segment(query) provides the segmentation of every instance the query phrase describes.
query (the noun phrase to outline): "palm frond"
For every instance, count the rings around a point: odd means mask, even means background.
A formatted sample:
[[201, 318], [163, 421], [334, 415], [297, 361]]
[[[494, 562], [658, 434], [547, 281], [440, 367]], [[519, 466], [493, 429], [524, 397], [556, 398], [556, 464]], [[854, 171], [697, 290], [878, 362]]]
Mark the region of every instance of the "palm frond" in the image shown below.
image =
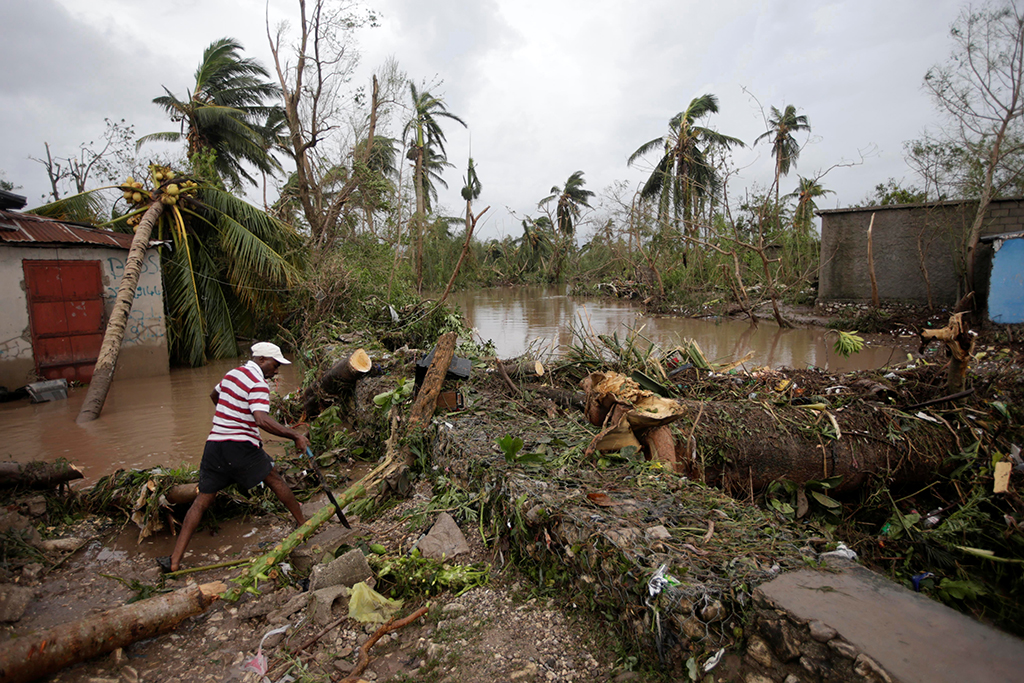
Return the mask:
[[87, 192], [67, 197], [39, 206], [27, 212], [37, 215], [63, 221], [96, 224], [98, 216], [105, 206], [99, 191], [110, 188], [99, 188]]

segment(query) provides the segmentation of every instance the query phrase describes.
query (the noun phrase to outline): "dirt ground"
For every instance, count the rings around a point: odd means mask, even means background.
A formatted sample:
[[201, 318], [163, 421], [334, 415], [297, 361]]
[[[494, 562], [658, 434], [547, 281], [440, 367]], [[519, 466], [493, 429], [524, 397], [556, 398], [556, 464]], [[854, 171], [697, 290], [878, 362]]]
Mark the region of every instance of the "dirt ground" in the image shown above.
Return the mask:
[[[542, 593], [483, 545], [473, 529], [463, 529], [471, 552], [457, 558], [460, 563], [485, 562], [491, 565], [491, 582], [457, 597], [447, 592], [432, 598], [426, 616], [378, 641], [371, 650], [371, 663], [361, 677], [365, 681], [416, 681], [458, 683], [493, 681], [628, 681], [661, 680], [657, 675], [632, 671], [638, 662], [621, 651], [603, 617], [575, 609], [572, 594]], [[320, 630], [298, 613], [272, 624], [267, 610], [252, 607], [259, 602], [279, 608], [301, 590], [295, 586], [269, 591], [259, 598], [247, 595], [236, 604], [218, 602], [201, 614], [186, 619], [168, 633], [132, 644], [111, 654], [70, 666], [44, 680], [71, 683], [253, 681], [264, 680], [244, 665], [254, 657], [266, 632], [290, 622], [293, 627], [286, 635], [268, 637], [261, 650], [269, 659], [268, 681], [341, 681], [357, 662], [359, 646], [377, 629], [346, 619], [299, 653], [291, 650]], [[138, 592], [161, 586], [172, 589], [237, 576], [238, 569], [219, 569], [163, 582], [154, 558], [169, 554], [175, 538], [165, 530], [137, 544], [137, 530], [92, 518], [67, 533], [90, 540], [54, 568], [28, 563], [0, 580], [31, 588], [34, 598], [20, 621], [0, 625], [0, 638], [18, 637], [122, 605]], [[187, 568], [256, 555], [291, 532], [291, 522], [282, 515], [267, 515], [222, 521], [214, 532], [206, 527], [197, 534], [184, 561]], [[407, 553], [423, 531], [408, 524], [407, 514], [431, 498], [430, 485], [420, 481], [411, 496], [370, 523], [355, 523], [354, 547], [382, 544], [389, 555]], [[916, 329], [944, 325], [949, 313], [893, 311], [862, 333], [868, 341], [898, 342], [909, 353], [917, 352]], [[1019, 361], [1023, 346], [1011, 330], [994, 329], [982, 332], [979, 349], [1009, 348]], [[802, 324], [821, 324], [841, 312], [791, 308], [789, 316]], [[855, 329], [863, 310], [843, 309], [850, 323], [842, 329]], [[423, 601], [404, 604], [399, 616], [413, 612]]]
[[[371, 650], [371, 663], [361, 677], [365, 681], [431, 681], [457, 683], [484, 681], [583, 681], [646, 680], [643, 676], [626, 670], [632, 662], [621, 658], [605, 628], [596, 628], [591, 616], [572, 612], [571, 596], [539, 595], [508, 566], [504, 566], [484, 548], [478, 535], [465, 533], [471, 553], [457, 557], [458, 563], [489, 562], [492, 568], [489, 584], [455, 597], [448, 592], [432, 598], [426, 616], [378, 641]], [[244, 665], [255, 656], [264, 634], [285, 624], [268, 622], [268, 615], [246, 616], [281, 606], [301, 591], [293, 586], [270, 591], [258, 598], [248, 594], [235, 604], [217, 602], [201, 614], [186, 619], [170, 632], [67, 668], [44, 680], [55, 682], [88, 683], [155, 681], [162, 683], [204, 683], [208, 681], [258, 681], [263, 679]], [[174, 539], [165, 531], [137, 545], [134, 526], [119, 530], [93, 522], [80, 525], [73, 533], [94, 538], [60, 566], [34, 579], [35, 567], [12, 578], [17, 584], [33, 588], [35, 598], [20, 621], [2, 626], [3, 639], [30, 633], [125, 604], [141, 585], [156, 587], [162, 582], [154, 558], [169, 551]], [[349, 673], [358, 660], [358, 648], [378, 628], [347, 619], [296, 656], [289, 650], [321, 630], [298, 612], [287, 620], [296, 628], [265, 640], [262, 651], [269, 659], [268, 679], [276, 682], [289, 674], [297, 680], [338, 680]], [[199, 531], [184, 561], [192, 567], [259, 554], [261, 549], [287, 535], [293, 527], [288, 519], [271, 515], [223, 522], [217, 531]], [[430, 498], [430, 486], [422, 482], [411, 497], [368, 525], [356, 521], [354, 543], [382, 543], [389, 553], [409, 550], [421, 533], [409, 531], [404, 516]], [[220, 569], [166, 581], [165, 588], [176, 589], [192, 583], [231, 579], [238, 569]], [[405, 604], [398, 616], [411, 613], [424, 604], [423, 600]]]

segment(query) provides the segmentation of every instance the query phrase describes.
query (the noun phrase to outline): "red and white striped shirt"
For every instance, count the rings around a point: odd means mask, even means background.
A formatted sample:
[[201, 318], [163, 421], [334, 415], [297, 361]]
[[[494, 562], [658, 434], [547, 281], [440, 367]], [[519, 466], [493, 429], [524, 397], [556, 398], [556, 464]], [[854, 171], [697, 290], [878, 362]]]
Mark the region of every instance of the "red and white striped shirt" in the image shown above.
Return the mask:
[[219, 395], [212, 426], [208, 441], [246, 441], [258, 446], [263, 445], [253, 413], [258, 412], [269, 413], [269, 389], [261, 369], [255, 362], [249, 361], [245, 365], [229, 371], [215, 387]]

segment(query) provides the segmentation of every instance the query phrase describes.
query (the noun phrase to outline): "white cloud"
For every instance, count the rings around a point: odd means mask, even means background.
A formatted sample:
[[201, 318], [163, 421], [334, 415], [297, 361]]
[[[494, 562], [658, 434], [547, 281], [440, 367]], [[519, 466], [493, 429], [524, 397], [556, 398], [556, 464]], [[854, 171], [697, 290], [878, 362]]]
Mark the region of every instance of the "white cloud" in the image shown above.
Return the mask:
[[[471, 4], [460, 0], [381, 0], [371, 5], [381, 16], [381, 27], [359, 31], [358, 45], [364, 60], [352, 87], [368, 82], [369, 72], [391, 55], [416, 83], [426, 82], [470, 128], [447, 124], [450, 190], [442, 193], [442, 204], [457, 212], [463, 204], [457, 195], [471, 146], [484, 187], [479, 206], [491, 205], [482, 235], [519, 234], [518, 221], [506, 215], [505, 206], [520, 214], [535, 212], [536, 202], [575, 171], [583, 169], [589, 188], [597, 192], [618, 179], [636, 186], [644, 179], [644, 168], [627, 169], [625, 158], [641, 144], [665, 133], [669, 118], [705, 91], [718, 95], [722, 112], [707, 124], [751, 143], [764, 129], [755, 97], [764, 108], [794, 104], [813, 124], [812, 143], [803, 152], [796, 172], [809, 175], [870, 148], [876, 152], [860, 166], [831, 172], [824, 183], [838, 193], [829, 199], [841, 205], [858, 200], [886, 178], [908, 176], [900, 146], [934, 120], [933, 108], [919, 87], [925, 70], [948, 53], [947, 32], [961, 5], [951, 0], [797, 2], [729, 0], [714, 3], [664, 0], [630, 3], [608, 0], [483, 0]], [[104, 117], [128, 119], [140, 134], [171, 127], [151, 100], [166, 87], [179, 94], [189, 86], [204, 47], [225, 36], [240, 39], [249, 54], [271, 67], [262, 2], [251, 0], [198, 0], [142, 6], [129, 0], [40, 0], [9, 2], [5, 12], [5, 40], [0, 43], [0, 129], [5, 133], [0, 168], [34, 200], [47, 188], [43, 168], [26, 157], [43, 155], [44, 140], [65, 155], [102, 132]], [[729, 183], [736, 192], [753, 183], [769, 184], [774, 164], [765, 145], [736, 153], [740, 176]], [[271, 0], [270, 23], [297, 23], [297, 1]], [[795, 176], [783, 181], [783, 191], [796, 184]]]

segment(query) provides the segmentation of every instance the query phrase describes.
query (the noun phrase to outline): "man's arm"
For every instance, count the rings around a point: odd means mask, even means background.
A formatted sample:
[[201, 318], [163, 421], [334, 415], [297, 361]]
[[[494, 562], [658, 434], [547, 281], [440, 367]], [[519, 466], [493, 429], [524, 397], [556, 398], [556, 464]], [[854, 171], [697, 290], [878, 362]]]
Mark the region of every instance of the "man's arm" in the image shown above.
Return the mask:
[[210, 392], [210, 397], [215, 406], [217, 405], [219, 400], [219, 391], [215, 388]]
[[268, 412], [260, 411], [254, 411], [253, 415], [257, 426], [265, 431], [275, 435], [290, 439], [294, 442], [296, 447], [300, 453], [309, 447], [309, 441], [306, 436], [297, 431], [279, 423], [270, 416]]

